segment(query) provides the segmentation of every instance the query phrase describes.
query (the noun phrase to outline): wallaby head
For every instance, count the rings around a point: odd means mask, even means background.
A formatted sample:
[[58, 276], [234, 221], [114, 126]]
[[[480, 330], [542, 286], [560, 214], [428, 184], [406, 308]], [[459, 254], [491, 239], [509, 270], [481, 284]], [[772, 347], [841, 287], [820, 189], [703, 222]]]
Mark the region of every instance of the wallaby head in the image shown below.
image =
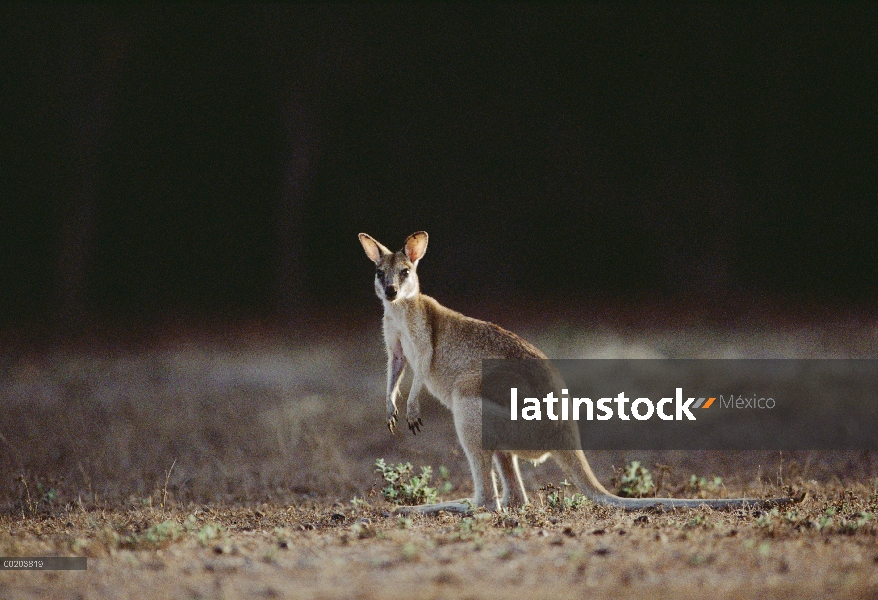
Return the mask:
[[419, 293], [419, 285], [416, 272], [417, 264], [426, 252], [428, 237], [427, 233], [422, 230], [409, 236], [401, 250], [395, 253], [370, 236], [364, 233], [359, 233], [359, 239], [367, 256], [376, 264], [375, 285], [376, 295], [382, 300], [392, 303], [414, 297]]

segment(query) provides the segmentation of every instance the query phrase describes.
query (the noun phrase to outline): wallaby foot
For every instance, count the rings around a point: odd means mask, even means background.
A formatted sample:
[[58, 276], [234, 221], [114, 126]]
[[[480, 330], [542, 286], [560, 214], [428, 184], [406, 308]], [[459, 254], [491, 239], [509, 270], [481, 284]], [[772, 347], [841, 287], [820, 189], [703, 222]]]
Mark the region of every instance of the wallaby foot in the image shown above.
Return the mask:
[[461, 499], [456, 501], [452, 501], [426, 505], [406, 506], [397, 507], [393, 512], [396, 514], [436, 514], [443, 511], [445, 512], [466, 515], [471, 515], [476, 508], [470, 499]]

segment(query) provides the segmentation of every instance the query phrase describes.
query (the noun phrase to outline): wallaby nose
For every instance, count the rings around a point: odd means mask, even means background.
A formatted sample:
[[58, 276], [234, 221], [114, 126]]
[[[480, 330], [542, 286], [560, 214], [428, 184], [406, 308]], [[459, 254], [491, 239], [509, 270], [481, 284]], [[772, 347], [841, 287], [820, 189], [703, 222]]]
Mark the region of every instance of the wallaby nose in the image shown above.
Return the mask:
[[390, 300], [392, 300], [396, 297], [397, 293], [397, 287], [395, 286], [389, 286], [385, 288], [385, 293], [386, 297]]

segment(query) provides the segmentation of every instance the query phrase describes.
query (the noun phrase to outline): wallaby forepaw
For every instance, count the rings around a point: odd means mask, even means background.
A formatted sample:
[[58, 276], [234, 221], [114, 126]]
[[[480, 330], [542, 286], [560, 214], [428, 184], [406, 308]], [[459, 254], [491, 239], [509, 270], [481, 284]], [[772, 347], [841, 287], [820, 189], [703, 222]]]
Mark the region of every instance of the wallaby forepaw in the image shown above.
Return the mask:
[[411, 432], [415, 435], [420, 432], [420, 429], [423, 424], [421, 419], [418, 418], [415, 420], [408, 419], [408, 426]]
[[395, 434], [397, 429], [397, 423], [398, 411], [395, 410], [387, 419], [387, 425], [391, 433], [391, 434]]

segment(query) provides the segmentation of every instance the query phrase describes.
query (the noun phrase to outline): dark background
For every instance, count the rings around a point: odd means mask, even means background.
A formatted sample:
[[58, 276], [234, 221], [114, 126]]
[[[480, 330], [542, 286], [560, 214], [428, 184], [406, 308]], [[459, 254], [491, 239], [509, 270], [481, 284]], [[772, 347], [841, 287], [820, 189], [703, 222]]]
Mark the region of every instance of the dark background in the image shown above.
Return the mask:
[[674, 302], [698, 296], [731, 301], [869, 305], [878, 291], [876, 174], [878, 170], [878, 12], [873, 5], [606, 5], [589, 6], [296, 6], [200, 7], [172, 4], [143, 8], [7, 5], [0, 9], [0, 197], [0, 320], [7, 323], [214, 316], [234, 318], [295, 316], [304, 307], [362, 305], [371, 294], [372, 270], [355, 237], [364, 230], [396, 250], [409, 233], [425, 228], [432, 241], [422, 268], [424, 288], [444, 300], [490, 298], [655, 299]]

